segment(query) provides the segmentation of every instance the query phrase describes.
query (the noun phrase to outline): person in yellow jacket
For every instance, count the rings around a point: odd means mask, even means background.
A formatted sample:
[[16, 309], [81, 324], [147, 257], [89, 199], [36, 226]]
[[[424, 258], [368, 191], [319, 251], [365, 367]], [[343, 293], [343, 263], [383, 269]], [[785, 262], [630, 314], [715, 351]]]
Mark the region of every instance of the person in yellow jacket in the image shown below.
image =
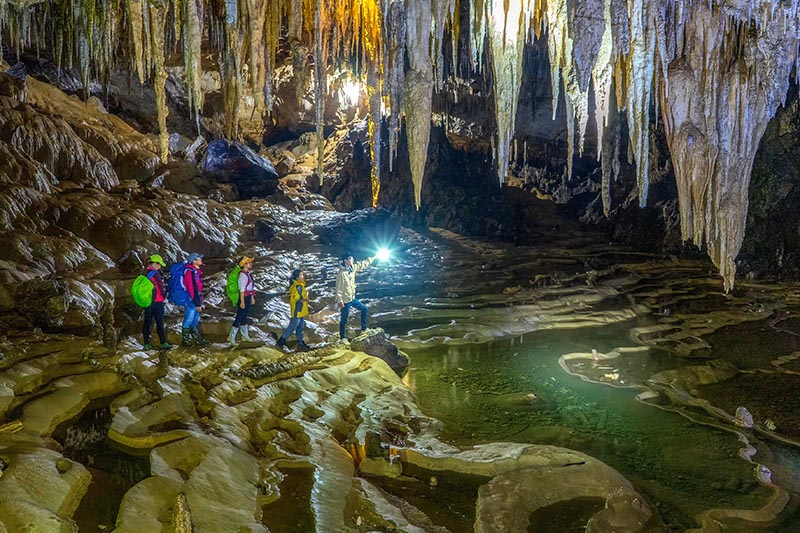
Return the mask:
[[277, 342], [278, 347], [283, 348], [289, 338], [294, 331], [298, 341], [298, 349], [303, 350], [308, 350], [309, 346], [304, 342], [303, 335], [305, 324], [305, 317], [309, 315], [308, 304], [308, 297], [306, 289], [305, 273], [301, 270], [297, 269], [293, 271], [289, 291], [290, 319], [289, 324]]
[[341, 311], [340, 324], [340, 338], [345, 340], [347, 322], [349, 317], [350, 309], [354, 308], [360, 312], [361, 324], [361, 332], [365, 331], [368, 326], [368, 310], [366, 306], [356, 298], [356, 286], [355, 275], [369, 266], [374, 262], [375, 256], [369, 258], [355, 263], [353, 256], [348, 253], [341, 257], [342, 262], [337, 275], [335, 299], [337, 306]]

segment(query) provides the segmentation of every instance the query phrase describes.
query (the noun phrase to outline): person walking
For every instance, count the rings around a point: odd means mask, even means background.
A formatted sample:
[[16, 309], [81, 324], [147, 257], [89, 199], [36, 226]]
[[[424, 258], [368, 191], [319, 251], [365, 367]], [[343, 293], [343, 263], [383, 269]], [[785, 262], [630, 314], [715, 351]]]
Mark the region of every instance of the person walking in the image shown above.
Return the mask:
[[151, 350], [154, 348], [151, 342], [151, 333], [153, 322], [155, 322], [157, 332], [160, 342], [159, 348], [163, 350], [171, 349], [172, 347], [167, 341], [164, 325], [166, 290], [163, 278], [159, 270], [166, 265], [162, 257], [157, 254], [149, 256], [145, 275], [152, 284], [153, 288], [152, 302], [150, 306], [145, 309], [143, 330], [144, 350]]
[[202, 292], [203, 286], [202, 271], [200, 268], [203, 263], [203, 255], [195, 253], [191, 253], [187, 259], [182, 279], [184, 289], [188, 294], [185, 305], [185, 310], [182, 333], [183, 344], [189, 346], [193, 344], [200, 345], [205, 345], [210, 343], [203, 338], [199, 330], [199, 325], [200, 313], [203, 309], [203, 299]]
[[311, 348], [304, 342], [303, 334], [305, 326], [305, 317], [309, 315], [308, 304], [308, 297], [306, 287], [305, 273], [300, 268], [293, 271], [289, 288], [290, 319], [289, 324], [276, 343], [279, 348], [283, 348], [293, 332], [297, 336], [299, 350], [307, 350]]
[[229, 337], [230, 344], [235, 344], [237, 335], [241, 331], [243, 341], [251, 342], [248, 329], [248, 317], [251, 305], [255, 304], [255, 297], [254, 280], [251, 273], [254, 263], [254, 258], [245, 256], [239, 260], [238, 288], [239, 296], [237, 304], [236, 315]]
[[337, 274], [335, 300], [338, 307], [341, 311], [340, 324], [340, 339], [346, 339], [346, 328], [351, 308], [354, 308], [360, 312], [361, 324], [361, 332], [365, 331], [368, 326], [368, 310], [366, 306], [356, 298], [356, 289], [357, 287], [355, 279], [356, 274], [368, 267], [374, 262], [375, 256], [370, 257], [362, 261], [356, 262], [351, 254], [348, 253], [341, 256], [341, 265]]

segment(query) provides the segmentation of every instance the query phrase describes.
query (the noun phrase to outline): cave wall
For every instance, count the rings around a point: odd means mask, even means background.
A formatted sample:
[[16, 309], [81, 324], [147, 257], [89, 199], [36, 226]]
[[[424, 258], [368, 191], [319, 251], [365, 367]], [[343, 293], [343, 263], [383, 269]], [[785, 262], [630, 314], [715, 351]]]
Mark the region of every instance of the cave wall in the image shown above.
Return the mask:
[[[421, 207], [432, 121], [438, 94], [452, 90], [454, 102], [462, 91], [474, 98], [472, 109], [494, 118], [491, 128], [481, 130], [500, 182], [506, 182], [515, 160], [531, 155], [548, 159], [548, 142], [543, 154], [537, 136], [553, 137], [561, 123], [565, 126], [566, 161], [561, 190], [566, 197], [572, 187], [577, 153], [589, 153], [594, 131], [603, 212], [610, 215], [616, 182], [627, 163], [634, 169], [639, 205], [646, 208], [650, 195], [654, 135], [664, 134], [677, 187], [681, 238], [703, 247], [722, 275], [727, 290], [732, 287], [737, 267], [735, 260], [744, 242], [749, 200], [748, 187], [756, 151], [767, 124], [784, 101], [797, 56], [800, 15], [799, 2], [716, 0], [712, 2], [615, 0], [575, 3], [564, 0], [480, 1], [433, 0], [424, 2], [356, 0], [214, 2], [209, 0], [169, 3], [133, 0], [112, 3], [14, 0], [1, 3], [0, 29], [16, 51], [50, 52], [59, 66], [74, 66], [87, 97], [97, 79], [109, 103], [145, 125], [158, 124], [160, 157], [169, 158], [168, 124], [188, 132], [190, 125], [212, 136], [236, 137], [260, 144], [266, 127], [306, 130], [312, 123], [320, 140], [328, 125], [348, 123], [337, 105], [346, 79], [368, 79], [359, 103], [368, 109], [374, 204], [378, 197], [380, 149], [388, 148], [392, 168], [402, 134], [410, 155], [407, 176], [414, 185], [414, 204]], [[539, 119], [546, 106], [530, 105], [520, 128], [520, 87], [549, 69], [555, 132]], [[151, 85], [155, 107], [139, 107], [128, 100], [118, 73], [128, 71], [141, 86]], [[323, 174], [324, 146], [318, 141], [318, 173]], [[169, 119], [172, 114], [188, 111], [190, 121]], [[530, 62], [530, 43], [539, 46], [535, 60]], [[583, 192], [595, 187], [594, 180], [577, 187]], [[539, 88], [531, 92], [534, 104], [542, 95]], [[484, 82], [475, 88], [474, 75], [482, 76]], [[388, 144], [378, 137], [387, 132]]]

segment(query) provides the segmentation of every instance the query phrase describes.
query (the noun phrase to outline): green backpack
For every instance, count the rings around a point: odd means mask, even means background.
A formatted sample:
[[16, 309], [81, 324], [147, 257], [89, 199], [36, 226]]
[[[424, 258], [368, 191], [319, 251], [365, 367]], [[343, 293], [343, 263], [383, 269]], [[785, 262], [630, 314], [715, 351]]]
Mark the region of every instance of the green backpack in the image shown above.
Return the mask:
[[240, 293], [239, 289], [239, 285], [238, 281], [241, 270], [241, 266], [237, 266], [228, 274], [226, 286], [226, 291], [229, 298], [231, 302], [234, 307], [238, 305]]
[[155, 273], [155, 271], [151, 271], [146, 275], [140, 275], [135, 279], [131, 288], [131, 293], [135, 302], [139, 307], [146, 308], [150, 307], [152, 305], [154, 286], [150, 279]]

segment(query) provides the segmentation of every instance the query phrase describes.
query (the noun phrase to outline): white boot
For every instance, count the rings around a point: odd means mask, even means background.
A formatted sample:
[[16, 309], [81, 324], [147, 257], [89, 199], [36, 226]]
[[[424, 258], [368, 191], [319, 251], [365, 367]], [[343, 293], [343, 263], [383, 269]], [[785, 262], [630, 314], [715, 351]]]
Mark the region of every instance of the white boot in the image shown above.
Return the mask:
[[252, 342], [252, 338], [249, 335], [248, 326], [246, 325], [239, 328], [242, 334], [243, 341], [248, 342]]
[[238, 333], [240, 329], [239, 327], [232, 327], [228, 339], [230, 344], [233, 345], [236, 343], [236, 338]]

